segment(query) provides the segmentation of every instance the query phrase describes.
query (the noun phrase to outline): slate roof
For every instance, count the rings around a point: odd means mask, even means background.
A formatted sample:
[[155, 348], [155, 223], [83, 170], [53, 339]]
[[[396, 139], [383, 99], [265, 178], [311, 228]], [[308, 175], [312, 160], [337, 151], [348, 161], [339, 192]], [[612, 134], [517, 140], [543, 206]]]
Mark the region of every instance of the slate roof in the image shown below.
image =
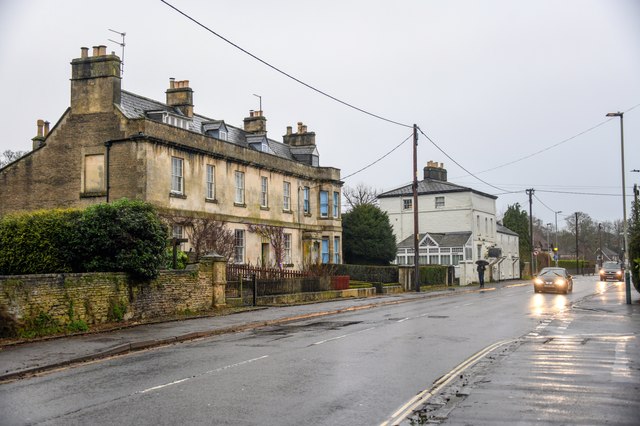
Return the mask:
[[[434, 179], [425, 179], [418, 182], [418, 187], [417, 189], [418, 195], [437, 194], [441, 194], [459, 192], [471, 192], [497, 200], [497, 196], [492, 195], [485, 193], [466, 187], [448, 182]], [[413, 193], [412, 183], [404, 186], [388, 191], [378, 195], [378, 198], [385, 198], [411, 196]]]
[[[178, 109], [167, 105], [161, 102], [146, 98], [136, 94], [122, 90], [120, 108], [123, 113], [127, 118], [132, 119], [148, 118], [146, 113], [151, 111], [160, 112], [165, 112], [180, 116], [185, 117]], [[257, 142], [256, 135], [246, 132], [242, 129], [225, 123], [228, 132], [227, 141], [233, 144], [249, 148], [248, 138], [253, 142]], [[267, 142], [273, 155], [291, 160], [296, 160], [292, 154], [292, 148], [296, 148], [274, 140], [267, 138]], [[223, 121], [196, 114], [194, 114], [190, 125], [189, 130], [196, 133], [203, 134], [203, 124], [206, 123], [210, 129], [212, 122], [221, 122]], [[317, 148], [313, 145], [312, 150]]]
[[497, 222], [496, 231], [500, 233], [516, 236], [518, 236], [518, 234], [517, 233], [502, 225], [501, 223]]
[[[464, 247], [471, 236], [471, 232], [463, 231], [464, 232], [433, 233], [419, 234], [420, 247], [426, 247], [426, 240], [423, 239], [427, 235], [436, 242], [439, 247]], [[413, 234], [398, 244], [398, 248], [413, 248]]]

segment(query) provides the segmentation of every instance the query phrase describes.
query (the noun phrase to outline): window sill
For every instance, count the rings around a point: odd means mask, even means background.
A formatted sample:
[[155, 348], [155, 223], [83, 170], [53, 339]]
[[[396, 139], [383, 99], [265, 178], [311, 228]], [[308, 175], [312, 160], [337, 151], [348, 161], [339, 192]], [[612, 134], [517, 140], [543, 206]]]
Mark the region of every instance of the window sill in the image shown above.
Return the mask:
[[217, 199], [205, 198], [205, 202], [208, 203], [218, 204], [218, 200]]
[[89, 198], [102, 197], [106, 197], [106, 191], [98, 191], [94, 192], [81, 192], [80, 194], [80, 198]]
[[234, 202], [234, 205], [235, 207], [239, 207], [246, 208], [246, 204], [244, 203], [240, 203]]
[[293, 213], [292, 210], [283, 210], [285, 209], [282, 210], [283, 214], [291, 214]]
[[172, 198], [186, 199], [187, 198], [186, 194], [182, 193], [170, 192], [169, 196]]
[[312, 214], [309, 212], [305, 212], [303, 215], [306, 217], [312, 217]]
[[260, 210], [264, 211], [268, 211], [271, 209], [267, 206], [260, 206]]

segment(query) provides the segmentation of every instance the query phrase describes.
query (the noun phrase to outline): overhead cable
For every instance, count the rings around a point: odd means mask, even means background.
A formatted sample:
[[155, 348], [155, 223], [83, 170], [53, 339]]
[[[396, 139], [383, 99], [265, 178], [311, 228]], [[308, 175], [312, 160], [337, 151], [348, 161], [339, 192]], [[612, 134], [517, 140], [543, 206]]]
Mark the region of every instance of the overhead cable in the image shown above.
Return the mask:
[[164, 0], [160, 0], [160, 1], [202, 28], [244, 53], [279, 73], [300, 84], [318, 93], [343, 105], [375, 118], [403, 127], [412, 128], [413, 126], [389, 119], [373, 113], [342, 100], [323, 91], [297, 78], [264, 60], [236, 44], [195, 19], [166, 1]]
[[343, 177], [342, 178], [342, 179], [346, 179], [357, 174], [372, 166], [383, 159], [389, 155], [413, 137], [413, 134], [410, 134], [406, 139], [396, 146], [391, 150], [373, 162], [355, 172]]
[[[492, 168], [477, 172], [475, 174], [480, 174], [495, 170], [500, 168], [505, 167], [535, 156], [559, 146], [587, 133], [590, 132], [616, 118], [617, 117], [612, 117], [597, 124], [587, 129], [572, 136], [554, 144], [533, 153], [524, 156], [512, 161], [496, 166]], [[634, 106], [623, 112], [626, 113], [640, 106], [640, 103]]]
[[[417, 128], [424, 137], [428, 140], [442, 153], [450, 160], [467, 173], [471, 176], [475, 178], [486, 185], [487, 185], [500, 191], [506, 192], [508, 193], [509, 191], [491, 184], [483, 180], [470, 172], [449, 155], [441, 148], [428, 136], [424, 133], [420, 127]], [[520, 191], [511, 191], [511, 193], [522, 192]]]

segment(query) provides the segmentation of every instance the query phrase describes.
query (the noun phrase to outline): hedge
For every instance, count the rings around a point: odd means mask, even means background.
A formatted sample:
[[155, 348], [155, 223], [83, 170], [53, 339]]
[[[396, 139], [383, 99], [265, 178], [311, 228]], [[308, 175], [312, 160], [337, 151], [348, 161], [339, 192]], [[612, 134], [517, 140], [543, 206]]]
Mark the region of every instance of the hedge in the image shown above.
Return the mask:
[[370, 282], [397, 283], [399, 279], [398, 276], [398, 266], [384, 266], [362, 265], [340, 264], [336, 264], [334, 271], [334, 275], [349, 275], [351, 280]]
[[429, 265], [425, 266], [419, 266], [420, 284], [425, 285], [442, 284], [446, 283], [447, 276], [448, 266], [442, 265]]
[[167, 240], [167, 230], [151, 205], [138, 201], [121, 200], [110, 204], [98, 204], [83, 210], [47, 210], [6, 216], [0, 219], [0, 275], [102, 271], [100, 272], [127, 272], [136, 278], [146, 279], [155, 277], [164, 263]]

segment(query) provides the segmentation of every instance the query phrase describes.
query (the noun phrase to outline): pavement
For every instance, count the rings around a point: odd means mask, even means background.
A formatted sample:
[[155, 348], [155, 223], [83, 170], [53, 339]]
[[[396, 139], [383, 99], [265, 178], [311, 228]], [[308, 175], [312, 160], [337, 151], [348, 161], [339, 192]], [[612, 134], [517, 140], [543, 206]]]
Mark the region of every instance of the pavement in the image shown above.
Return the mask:
[[541, 321], [537, 328], [521, 338], [495, 344], [437, 381], [432, 388], [424, 392], [420, 402], [413, 405], [410, 415], [390, 424], [408, 425], [429, 424], [464, 425], [640, 425], [640, 306], [638, 294], [632, 287], [632, 305], [626, 305], [624, 283], [600, 283], [600, 292], [577, 301], [569, 309]]
[[[59, 337], [18, 343], [7, 343], [0, 346], [0, 383], [80, 363], [176, 343], [233, 332], [246, 331], [262, 327], [363, 309], [368, 309], [383, 305], [401, 303], [421, 298], [443, 297], [451, 294], [478, 291], [477, 286], [466, 288], [454, 288], [432, 292], [392, 294], [360, 299], [342, 299], [318, 303], [278, 307], [262, 307], [226, 315], [212, 316], [144, 324], [101, 332]], [[510, 284], [506, 282], [493, 284], [499, 286]]]

